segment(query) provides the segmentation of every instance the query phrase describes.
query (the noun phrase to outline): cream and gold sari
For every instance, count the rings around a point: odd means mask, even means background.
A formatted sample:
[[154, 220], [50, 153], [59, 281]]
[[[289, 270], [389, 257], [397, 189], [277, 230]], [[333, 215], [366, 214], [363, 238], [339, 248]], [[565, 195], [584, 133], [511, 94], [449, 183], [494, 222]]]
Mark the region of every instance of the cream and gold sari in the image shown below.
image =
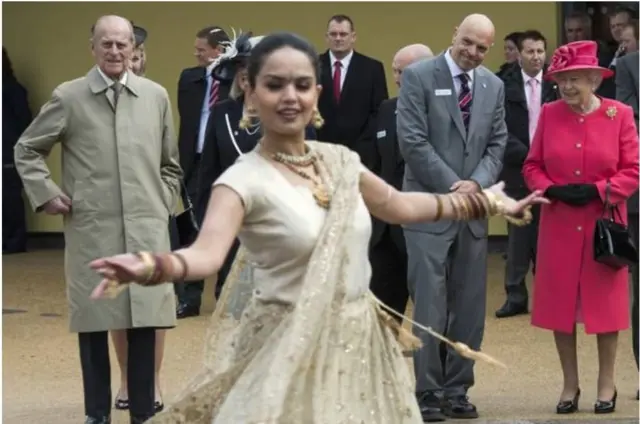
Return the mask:
[[[311, 207], [313, 200], [308, 193], [297, 192], [255, 151], [240, 159], [216, 184], [225, 184], [242, 194], [246, 209], [251, 206], [239, 236], [243, 246], [237, 256], [206, 335], [204, 367], [178, 397], [177, 401], [152, 419], [149, 423], [253, 424], [339, 424], [343, 423], [392, 424], [423, 423], [415, 398], [412, 377], [393, 333], [383, 322], [381, 313], [368, 291], [370, 271], [366, 255], [371, 223], [359, 190], [359, 178], [362, 166], [357, 155], [340, 146], [311, 142], [309, 146], [321, 154], [331, 177], [333, 192], [329, 211], [300, 213], [300, 208]], [[284, 285], [282, 292], [294, 290], [295, 301], [278, 298], [280, 281], [271, 281], [264, 275], [276, 275], [277, 261], [270, 263], [260, 246], [270, 245], [275, 233], [291, 244], [291, 252], [301, 251], [298, 260], [295, 289]], [[308, 252], [296, 245], [296, 233], [285, 234], [292, 229], [291, 222], [313, 228], [315, 220], [319, 220], [318, 231]], [[264, 291], [272, 290], [275, 294], [266, 301]], [[278, 218], [279, 211], [292, 214]]]

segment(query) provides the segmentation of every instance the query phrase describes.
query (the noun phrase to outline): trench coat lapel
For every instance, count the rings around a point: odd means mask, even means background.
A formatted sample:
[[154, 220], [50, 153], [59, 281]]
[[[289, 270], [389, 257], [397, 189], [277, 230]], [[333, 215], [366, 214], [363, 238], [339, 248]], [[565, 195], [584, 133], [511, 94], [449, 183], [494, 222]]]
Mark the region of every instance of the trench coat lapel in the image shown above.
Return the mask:
[[[91, 92], [95, 95], [105, 95], [112, 110], [115, 114], [116, 106], [113, 90], [109, 90], [109, 87], [96, 66], [89, 71], [87, 75]], [[124, 94], [129, 93], [137, 97], [139, 96], [140, 88], [140, 78], [131, 72], [127, 73], [127, 79], [120, 95], [119, 101], [121, 101]]]

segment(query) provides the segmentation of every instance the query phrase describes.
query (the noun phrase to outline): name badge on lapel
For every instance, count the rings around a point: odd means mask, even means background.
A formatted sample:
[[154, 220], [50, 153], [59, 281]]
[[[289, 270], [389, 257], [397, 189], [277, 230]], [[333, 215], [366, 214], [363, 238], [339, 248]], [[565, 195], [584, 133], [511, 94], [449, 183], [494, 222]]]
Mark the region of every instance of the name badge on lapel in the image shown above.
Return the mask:
[[435, 96], [451, 96], [452, 94], [452, 90], [450, 89], [436, 89], [435, 92]]
[[378, 131], [376, 135], [377, 139], [382, 139], [380, 138], [386, 137], [386, 130], [380, 130], [382, 131]]

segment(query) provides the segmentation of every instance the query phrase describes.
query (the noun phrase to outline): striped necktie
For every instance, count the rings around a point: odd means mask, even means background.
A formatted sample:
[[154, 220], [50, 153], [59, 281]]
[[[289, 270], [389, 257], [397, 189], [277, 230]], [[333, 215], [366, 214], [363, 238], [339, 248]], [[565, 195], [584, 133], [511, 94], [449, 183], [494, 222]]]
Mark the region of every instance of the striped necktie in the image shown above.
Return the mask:
[[467, 130], [469, 129], [470, 115], [472, 103], [472, 94], [468, 83], [469, 81], [469, 76], [465, 73], [461, 73], [458, 77], [461, 83], [461, 88], [460, 92], [458, 96], [458, 102], [462, 117], [465, 128]]
[[219, 85], [220, 85], [219, 81], [210, 76], [211, 80], [212, 78], [211, 86], [209, 94], [209, 101], [208, 105], [210, 111], [218, 100], [219, 94]]

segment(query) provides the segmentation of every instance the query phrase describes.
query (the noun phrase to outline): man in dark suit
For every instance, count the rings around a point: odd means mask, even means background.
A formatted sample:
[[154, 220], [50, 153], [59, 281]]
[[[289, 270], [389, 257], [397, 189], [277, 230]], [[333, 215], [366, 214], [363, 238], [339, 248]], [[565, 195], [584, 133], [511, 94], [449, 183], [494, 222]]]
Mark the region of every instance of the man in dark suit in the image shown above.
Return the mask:
[[[511, 196], [518, 199], [529, 194], [522, 175], [522, 167], [529, 150], [542, 104], [558, 99], [554, 84], [543, 79], [547, 41], [539, 31], [531, 30], [523, 32], [518, 42], [520, 65], [516, 65], [504, 78], [505, 90], [505, 118], [509, 135], [504, 157], [501, 178], [506, 183], [505, 191]], [[535, 270], [535, 264], [537, 237], [539, 209], [535, 206], [532, 211], [535, 220], [529, 225], [520, 227], [508, 224], [508, 240], [505, 276], [506, 303], [495, 313], [498, 319], [528, 313], [528, 295], [525, 279], [532, 263]]]
[[[638, 128], [638, 115], [639, 99], [638, 95], [639, 75], [639, 53], [637, 51], [628, 54], [618, 60], [615, 83], [616, 83], [616, 99], [628, 105], [633, 108], [636, 124], [636, 128]], [[639, 352], [639, 336], [638, 332], [639, 308], [638, 289], [640, 283], [638, 265], [637, 264], [632, 269], [633, 304], [632, 309], [632, 327], [633, 347], [636, 363], [638, 366]], [[639, 223], [639, 204], [638, 192], [628, 200], [628, 217], [629, 229], [637, 247], [639, 243], [638, 229]]]
[[32, 121], [32, 114], [29, 107], [27, 91], [16, 78], [6, 49], [3, 46], [2, 55], [2, 113], [3, 117], [2, 134], [3, 190], [2, 194], [3, 202], [2, 250], [3, 254], [20, 253], [26, 251], [27, 238], [25, 210], [22, 194], [22, 183], [15, 166], [13, 150], [19, 138]]
[[[370, 260], [372, 267], [371, 290], [380, 300], [397, 311], [404, 312], [409, 296], [407, 284], [407, 256], [405, 242], [402, 227], [398, 225], [391, 225], [373, 217], [373, 230], [370, 245]], [[397, 97], [382, 101], [377, 116], [376, 138], [372, 171], [398, 190], [402, 190], [402, 185], [404, 174], [404, 161], [399, 151], [396, 129], [396, 113]], [[400, 87], [400, 79], [403, 69], [410, 64], [433, 56], [432, 52], [427, 46], [420, 44], [415, 44], [404, 47], [397, 52], [392, 64], [395, 83]]]
[[[229, 37], [220, 27], [212, 26], [200, 30], [196, 35], [195, 46], [195, 56], [198, 62], [198, 67], [184, 69], [180, 76], [178, 84], [178, 110], [180, 117], [179, 142], [180, 163], [184, 172], [184, 182], [187, 189], [183, 196], [187, 195], [194, 200], [197, 194], [198, 174], [198, 166], [204, 143], [207, 124], [211, 109], [215, 103], [228, 97], [229, 85], [218, 82], [211, 77], [211, 71], [218, 56], [224, 51], [225, 43], [229, 42]], [[199, 315], [200, 311], [202, 293], [204, 289], [204, 280], [187, 284], [179, 284], [175, 286], [178, 297], [177, 318], [183, 318]]]
[[373, 150], [376, 115], [381, 102], [388, 98], [388, 93], [384, 69], [381, 62], [358, 53], [353, 50], [356, 37], [353, 21], [347, 15], [336, 15], [329, 20], [326, 38], [330, 49], [320, 56], [322, 71], [321, 83], [324, 88], [319, 98], [319, 110], [325, 121], [324, 125], [318, 132], [318, 140], [345, 145], [358, 153], [366, 166], [371, 167], [373, 159]]

